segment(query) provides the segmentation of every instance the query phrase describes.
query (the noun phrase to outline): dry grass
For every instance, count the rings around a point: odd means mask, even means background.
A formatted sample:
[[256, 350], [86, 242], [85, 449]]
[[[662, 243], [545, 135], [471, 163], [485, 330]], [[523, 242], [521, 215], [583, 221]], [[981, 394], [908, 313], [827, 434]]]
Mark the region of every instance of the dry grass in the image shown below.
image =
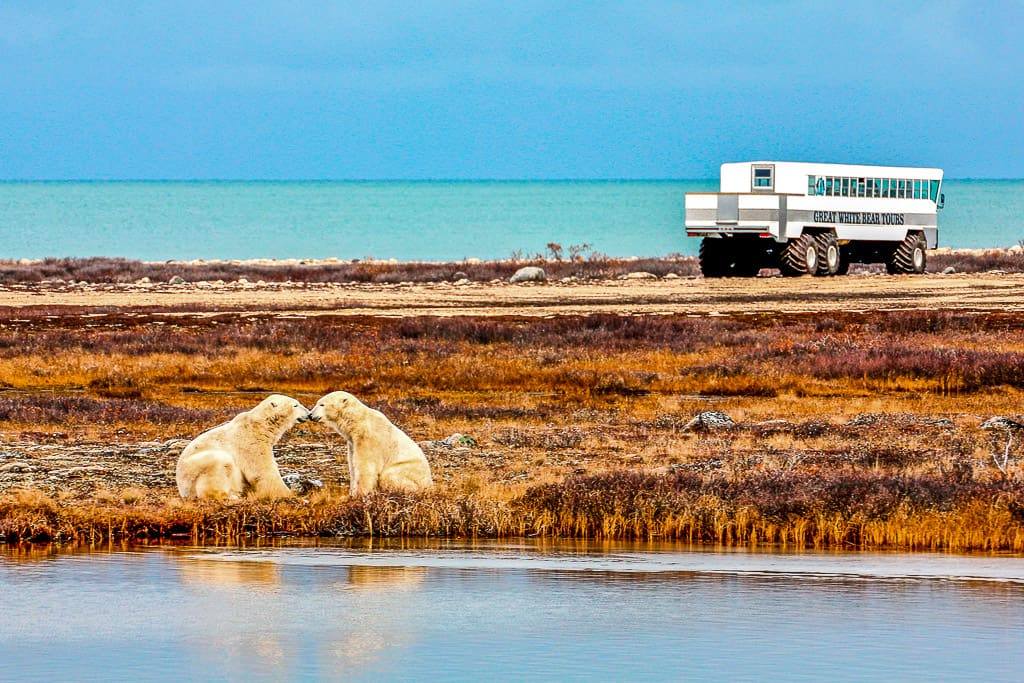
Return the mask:
[[0, 495], [0, 536], [12, 541], [73, 541], [94, 542], [188, 538], [195, 542], [290, 536], [394, 536], [489, 537], [546, 536], [613, 539], [676, 540], [725, 544], [780, 544], [786, 546], [893, 547], [917, 549], [1024, 551], [1024, 495], [1019, 486], [844, 469], [826, 474], [775, 470], [755, 471], [735, 478], [720, 474], [700, 475], [682, 469], [658, 475], [619, 470], [532, 486], [508, 500], [506, 491], [482, 489], [414, 494], [379, 492], [355, 500], [336, 493], [272, 503], [250, 501], [227, 505], [189, 501], [132, 490], [117, 493], [99, 492], [89, 501], [64, 501], [32, 491]]
[[[977, 427], [990, 414], [1018, 415], [1024, 386], [1024, 321], [1014, 314], [947, 312], [791, 315], [726, 318], [592, 316], [536, 319], [314, 317], [298, 323], [259, 315], [178, 316], [115, 313], [91, 319], [23, 310], [0, 315], [0, 452], [5, 444], [189, 438], [276, 391], [310, 402], [330, 389], [350, 389], [419, 440], [441, 439], [455, 432], [471, 435], [477, 446], [429, 452], [439, 487], [425, 495], [380, 494], [350, 501], [336, 479], [324, 495], [275, 503], [203, 504], [178, 500], [169, 481], [164, 488], [116, 488], [98, 478], [72, 490], [16, 491], [14, 474], [0, 476], [0, 535], [10, 540], [270, 537], [277, 535], [573, 536], [832, 546], [1024, 550], [1024, 484], [1016, 444], [1006, 473], [992, 465], [992, 453], [1004, 443]], [[682, 431], [691, 416], [708, 407], [725, 411], [739, 423], [734, 429], [705, 434]], [[330, 440], [331, 434], [298, 430], [291, 441]]]

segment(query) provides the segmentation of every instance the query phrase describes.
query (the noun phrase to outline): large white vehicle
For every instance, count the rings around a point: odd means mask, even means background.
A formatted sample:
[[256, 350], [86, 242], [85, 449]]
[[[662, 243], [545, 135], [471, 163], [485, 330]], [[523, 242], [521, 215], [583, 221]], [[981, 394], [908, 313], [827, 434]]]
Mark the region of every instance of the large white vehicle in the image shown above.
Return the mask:
[[704, 277], [755, 276], [761, 268], [778, 267], [784, 275], [823, 275], [846, 274], [851, 263], [885, 263], [888, 273], [923, 273], [926, 268], [926, 250], [937, 247], [937, 210], [943, 206], [942, 169], [766, 161], [722, 164], [718, 193], [687, 193], [685, 199], [685, 224], [688, 236], [701, 237], [700, 264]]

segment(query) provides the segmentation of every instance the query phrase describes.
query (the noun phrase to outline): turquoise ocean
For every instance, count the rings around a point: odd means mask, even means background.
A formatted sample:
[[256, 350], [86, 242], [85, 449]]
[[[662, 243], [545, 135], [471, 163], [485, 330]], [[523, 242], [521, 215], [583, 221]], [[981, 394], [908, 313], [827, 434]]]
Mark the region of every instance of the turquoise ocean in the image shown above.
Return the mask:
[[[683, 225], [685, 192], [717, 190], [717, 180], [675, 180], [671, 181], [259, 181], [167, 181], [0, 182], [0, 259], [107, 256], [147, 260], [294, 258], [380, 259], [458, 261], [468, 258], [493, 259], [547, 252], [546, 244], [589, 245], [593, 251], [617, 257], [696, 254], [699, 240], [686, 237]], [[939, 215], [939, 245], [957, 248], [1009, 248], [1024, 238], [1024, 180], [947, 180], [943, 185], [947, 207]]]

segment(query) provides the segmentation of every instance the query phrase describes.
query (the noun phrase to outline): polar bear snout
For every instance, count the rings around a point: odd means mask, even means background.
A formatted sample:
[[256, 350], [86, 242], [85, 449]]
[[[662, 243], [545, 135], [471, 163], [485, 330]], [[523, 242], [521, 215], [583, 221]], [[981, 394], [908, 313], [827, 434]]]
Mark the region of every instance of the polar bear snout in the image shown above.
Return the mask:
[[297, 423], [303, 423], [311, 419], [311, 414], [308, 410], [306, 413], [299, 416], [296, 420]]
[[318, 404], [309, 412], [307, 417], [310, 421], [318, 423], [321, 422], [324, 417], [324, 407], [322, 404]]

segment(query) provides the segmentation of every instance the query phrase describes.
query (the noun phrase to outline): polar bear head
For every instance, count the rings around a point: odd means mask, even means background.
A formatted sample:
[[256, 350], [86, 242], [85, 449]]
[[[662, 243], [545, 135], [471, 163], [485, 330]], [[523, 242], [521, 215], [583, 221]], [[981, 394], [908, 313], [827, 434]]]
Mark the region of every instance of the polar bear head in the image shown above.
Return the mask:
[[350, 393], [342, 391], [336, 391], [328, 394], [319, 399], [309, 415], [314, 422], [322, 422], [344, 433], [348, 433], [360, 421], [368, 408]]
[[271, 431], [280, 435], [298, 423], [305, 422], [309, 417], [309, 412], [298, 400], [277, 393], [268, 397], [250, 411], [248, 415], [256, 422], [264, 426]]

